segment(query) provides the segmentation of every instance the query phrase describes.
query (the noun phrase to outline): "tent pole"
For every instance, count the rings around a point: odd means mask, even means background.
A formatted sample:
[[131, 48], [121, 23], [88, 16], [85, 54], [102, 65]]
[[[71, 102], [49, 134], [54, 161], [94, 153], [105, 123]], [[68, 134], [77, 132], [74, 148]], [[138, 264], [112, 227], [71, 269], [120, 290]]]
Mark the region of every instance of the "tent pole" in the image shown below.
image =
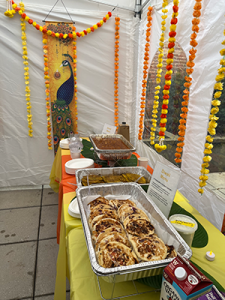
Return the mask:
[[141, 19], [141, 15], [142, 5], [142, 0], [135, 0], [135, 17], [139, 16], [140, 20]]
[[120, 6], [116, 5], [114, 5], [100, 1], [93, 0], [89, 0], [87, 1], [92, 2], [105, 5], [108, 6], [112, 6], [112, 7], [121, 9], [130, 11], [134, 12], [134, 10], [130, 8]]

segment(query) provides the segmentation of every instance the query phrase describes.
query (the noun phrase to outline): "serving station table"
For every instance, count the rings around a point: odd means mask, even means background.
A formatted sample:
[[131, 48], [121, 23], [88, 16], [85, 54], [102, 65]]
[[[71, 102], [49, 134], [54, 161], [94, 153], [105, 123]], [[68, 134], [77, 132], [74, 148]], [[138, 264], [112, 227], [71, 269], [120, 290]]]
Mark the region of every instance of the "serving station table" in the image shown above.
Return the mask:
[[[76, 183], [75, 176], [66, 174], [65, 171], [65, 162], [71, 159], [69, 150], [63, 150], [59, 148], [54, 161], [51, 174], [51, 181], [58, 180], [59, 184], [59, 190], [57, 238], [59, 245], [59, 249], [57, 263], [57, 272], [56, 279], [54, 300], [66, 300], [66, 276], [70, 282], [70, 298], [76, 300], [90, 299], [91, 300], [98, 300], [102, 299], [100, 293], [96, 276], [92, 270], [90, 264], [84, 235], [82, 227], [81, 220], [71, 217], [68, 213], [68, 208], [71, 201], [76, 195]], [[177, 190], [174, 202], [194, 216], [199, 223], [203, 226], [208, 235], [208, 242], [204, 247], [198, 248], [192, 247], [193, 254], [191, 260], [194, 263], [213, 281], [220, 291], [224, 291], [225, 287], [225, 257], [224, 253], [225, 245], [225, 236], [207, 220], [199, 214], [199, 212], [189, 204], [187, 199]], [[135, 294], [137, 288], [139, 292], [149, 291], [150, 288], [142, 283], [136, 282], [134, 287], [132, 282], [124, 282], [116, 284], [114, 297], [130, 294]], [[130, 297], [128, 299], [135, 300], [150, 299], [154, 300], [159, 298], [160, 292], [154, 292]], [[101, 288], [103, 295], [110, 299], [109, 291], [112, 285], [100, 279]], [[214, 261], [208, 261], [205, 256], [207, 251], [213, 251], [216, 257]], [[149, 172], [152, 173], [152, 169], [148, 167]]]

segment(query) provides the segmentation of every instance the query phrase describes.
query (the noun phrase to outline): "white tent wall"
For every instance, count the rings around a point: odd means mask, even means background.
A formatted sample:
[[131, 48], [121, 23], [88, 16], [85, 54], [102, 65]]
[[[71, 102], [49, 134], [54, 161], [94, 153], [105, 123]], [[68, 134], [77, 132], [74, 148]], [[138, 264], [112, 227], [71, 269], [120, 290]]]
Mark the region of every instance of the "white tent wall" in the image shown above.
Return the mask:
[[[45, 102], [44, 67], [42, 43], [42, 34], [27, 23], [27, 42], [29, 62], [31, 98], [33, 121], [33, 138], [28, 137], [24, 76], [21, 39], [20, 18], [17, 13], [12, 20], [3, 15], [6, 9], [6, 1], [0, 0], [0, 27], [1, 49], [0, 97], [1, 101], [0, 112], [0, 187], [26, 185], [48, 184], [51, 168], [54, 158], [54, 153], [47, 146], [47, 127]], [[86, 136], [92, 132], [101, 132], [104, 123], [114, 125], [114, 38], [115, 26], [114, 19], [116, 15], [120, 16], [120, 40], [119, 101], [119, 120], [124, 121], [131, 125], [132, 120], [133, 66], [133, 58], [134, 30], [136, 21], [132, 10], [122, 10], [115, 8], [114, 15], [103, 27], [85, 37], [77, 39], [77, 58], [78, 118], [78, 129], [80, 136]], [[66, 0], [65, 4], [73, 21], [75, 21], [76, 31], [81, 31], [95, 24], [104, 17], [107, 12], [113, 10], [112, 6], [101, 5], [87, 1], [70, 1]], [[27, 15], [40, 25], [56, 1], [46, 4], [46, 1], [24, 1]], [[60, 0], [46, 20], [53, 21], [71, 21]], [[125, 1], [124, 6], [129, 3]]]
[[[190, 202], [197, 210], [220, 230], [224, 216], [225, 210], [225, 203], [214, 193], [206, 188], [203, 195], [198, 194], [198, 178], [200, 174], [202, 160], [211, 104], [213, 89], [215, 78], [221, 57], [219, 52], [222, 48], [221, 42], [224, 40], [223, 32], [224, 28], [224, 18], [225, 8], [223, 0], [215, 2], [209, 1], [202, 1], [202, 13], [200, 25], [200, 29], [197, 39], [198, 44], [193, 75], [193, 84], [190, 90], [189, 111], [188, 116], [186, 136], [181, 168], [181, 178], [179, 184], [178, 189]], [[188, 51], [192, 48], [189, 44], [192, 31], [192, 16], [195, 0], [182, 0], [180, 3], [176, 39], [188, 57]], [[155, 4], [152, 16], [153, 18], [152, 22], [150, 50], [150, 65], [159, 45], [159, 39], [161, 31], [161, 7]], [[147, 6], [142, 16], [143, 16], [139, 31], [139, 56], [138, 83], [137, 100], [141, 97], [143, 66], [144, 47], [146, 42], [145, 38]], [[176, 168], [175, 166], [154, 150], [150, 148], [141, 141], [137, 140], [137, 129], [136, 134], [136, 145], [137, 151], [140, 155], [148, 157], [151, 166], [153, 170], [158, 160], [171, 167]], [[140, 105], [140, 100], [136, 102], [136, 128], [138, 128]], [[167, 31], [164, 37], [168, 37], [168, 31], [171, 13], [172, 13], [172, 5], [170, 2], [167, 23]]]

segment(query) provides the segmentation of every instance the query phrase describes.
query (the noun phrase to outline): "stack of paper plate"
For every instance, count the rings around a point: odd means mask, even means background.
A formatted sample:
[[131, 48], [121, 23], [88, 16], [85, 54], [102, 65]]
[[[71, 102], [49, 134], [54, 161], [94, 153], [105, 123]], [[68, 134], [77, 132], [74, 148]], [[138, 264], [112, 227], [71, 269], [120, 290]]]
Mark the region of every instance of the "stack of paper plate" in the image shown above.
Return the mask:
[[65, 169], [66, 173], [71, 175], [75, 174], [76, 170], [90, 168], [94, 168], [94, 160], [87, 158], [76, 158], [78, 159], [73, 159], [65, 163]]
[[65, 139], [64, 139], [60, 141], [60, 148], [65, 149], [69, 149], [69, 138]]
[[69, 215], [76, 218], [80, 218], [80, 213], [78, 205], [77, 198], [75, 198], [70, 204], [68, 208], [68, 211]]

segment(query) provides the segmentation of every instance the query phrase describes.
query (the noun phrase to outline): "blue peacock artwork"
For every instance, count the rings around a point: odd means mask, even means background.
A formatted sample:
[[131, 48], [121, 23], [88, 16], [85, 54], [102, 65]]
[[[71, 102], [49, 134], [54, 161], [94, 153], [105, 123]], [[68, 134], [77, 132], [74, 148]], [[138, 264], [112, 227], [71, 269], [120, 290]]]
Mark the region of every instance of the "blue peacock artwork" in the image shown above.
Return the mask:
[[73, 127], [71, 113], [69, 106], [73, 99], [74, 93], [74, 79], [73, 70], [71, 65], [73, 61], [72, 57], [68, 54], [62, 54], [65, 56], [65, 60], [62, 61], [61, 67], [70, 69], [70, 75], [69, 79], [64, 82], [57, 90], [57, 97], [56, 101], [52, 103], [51, 111], [52, 115], [53, 130], [54, 152], [56, 153], [59, 145], [60, 139], [68, 137], [71, 132], [73, 132]]

